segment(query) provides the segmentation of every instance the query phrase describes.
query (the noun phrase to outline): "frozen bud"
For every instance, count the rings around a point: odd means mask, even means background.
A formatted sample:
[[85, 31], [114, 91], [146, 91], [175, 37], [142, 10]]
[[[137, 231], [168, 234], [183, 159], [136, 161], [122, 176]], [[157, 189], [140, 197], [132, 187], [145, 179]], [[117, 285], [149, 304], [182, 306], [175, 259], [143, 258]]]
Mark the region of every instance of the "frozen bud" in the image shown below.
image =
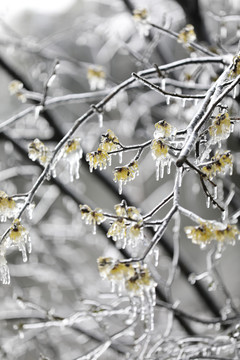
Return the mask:
[[106, 81], [105, 79], [106, 75], [102, 68], [100, 67], [89, 67], [87, 72], [87, 76], [89, 84], [91, 90], [95, 90], [99, 89], [100, 90], [105, 88]]
[[78, 179], [79, 178], [79, 174], [80, 160], [82, 157], [83, 152], [80, 144], [80, 140], [79, 138], [75, 138], [73, 139], [69, 139], [66, 144], [64, 148], [63, 158], [69, 163], [70, 179], [73, 182], [74, 178]]
[[22, 225], [21, 224], [19, 219], [15, 219], [10, 229], [10, 231], [8, 235], [7, 242], [10, 246], [17, 246], [20, 252], [21, 250], [22, 254], [23, 260], [25, 263], [27, 260], [27, 252], [30, 253], [31, 251], [31, 242], [30, 238], [29, 233], [26, 228]]
[[166, 122], [165, 120], [162, 120], [155, 124], [155, 129], [156, 129], [154, 133], [154, 137], [155, 139], [164, 138], [173, 137], [176, 135], [177, 129], [172, 125]]
[[51, 157], [51, 153], [49, 149], [37, 138], [33, 141], [33, 142], [28, 145], [28, 155], [31, 160], [35, 161], [38, 159], [40, 164], [44, 166], [47, 164]]
[[181, 30], [178, 36], [178, 42], [183, 44], [187, 44], [196, 40], [196, 36], [193, 25], [189, 24], [188, 24]]
[[27, 99], [25, 95], [22, 90], [23, 90], [23, 83], [17, 80], [12, 80], [14, 81], [11, 81], [8, 87], [11, 96], [12, 95], [16, 95], [19, 100], [24, 103]]

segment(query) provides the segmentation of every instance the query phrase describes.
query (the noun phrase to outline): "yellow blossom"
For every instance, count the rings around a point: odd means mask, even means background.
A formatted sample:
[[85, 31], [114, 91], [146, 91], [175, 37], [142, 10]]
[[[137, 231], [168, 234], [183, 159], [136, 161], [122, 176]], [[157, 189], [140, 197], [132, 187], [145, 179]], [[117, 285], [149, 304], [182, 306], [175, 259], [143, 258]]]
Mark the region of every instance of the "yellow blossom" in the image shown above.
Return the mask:
[[145, 9], [135, 9], [133, 12], [133, 18], [135, 21], [140, 34], [140, 35], [144, 36], [148, 36], [149, 34], [150, 28], [150, 24], [147, 22], [150, 20], [149, 15], [147, 9], [143, 8]]
[[155, 124], [155, 129], [156, 129], [154, 133], [154, 137], [155, 139], [164, 138], [173, 137], [176, 135], [177, 129], [172, 125], [168, 123], [164, 120], [161, 120]]
[[119, 183], [119, 194], [123, 193], [122, 192], [122, 184], [126, 184], [127, 182], [135, 179], [135, 175], [136, 177], [139, 173], [139, 170], [137, 161], [133, 161], [127, 166], [126, 166], [115, 168], [114, 173], [114, 181]]
[[225, 174], [228, 169], [231, 176], [232, 172], [233, 164], [233, 159], [231, 153], [228, 151], [226, 151], [222, 153], [217, 151], [214, 157], [213, 156], [210, 163], [206, 165], [203, 166], [201, 170], [204, 173], [211, 179], [218, 174]]
[[89, 163], [90, 167], [90, 172], [92, 172], [92, 170], [97, 168], [99, 165], [100, 170], [105, 169], [106, 169], [107, 165], [107, 163], [111, 164], [111, 158], [109, 154], [105, 151], [100, 148], [98, 148], [98, 150], [94, 152], [88, 153], [87, 152], [86, 159]]
[[80, 211], [82, 219], [86, 221], [84, 222], [89, 225], [93, 224], [93, 232], [95, 235], [96, 231], [96, 224], [99, 225], [103, 222], [104, 222], [106, 218], [105, 217], [102, 213], [102, 209], [98, 208], [97, 208], [94, 210], [93, 210], [87, 205], [80, 205]]
[[107, 237], [112, 237], [113, 240], [119, 242], [120, 247], [124, 248], [126, 245], [127, 233], [127, 229], [126, 222], [124, 219], [120, 218], [116, 220], [115, 220], [110, 227], [107, 233]]
[[106, 134], [102, 135], [101, 140], [101, 142], [99, 146], [100, 149], [106, 152], [109, 152], [118, 150], [120, 147], [119, 141], [118, 139], [112, 130], [108, 129]]
[[63, 156], [67, 161], [69, 164], [70, 180], [73, 181], [75, 176], [76, 179], [80, 178], [79, 177], [79, 172], [80, 162], [79, 162], [82, 157], [83, 152], [80, 144], [80, 140], [79, 138], [75, 138], [73, 139], [69, 139], [66, 144], [64, 148], [64, 152]]
[[[21, 250], [22, 254], [23, 260], [25, 263], [27, 260], [27, 252], [28, 251], [29, 254], [31, 251], [31, 242], [29, 234], [26, 228], [22, 225], [21, 224], [19, 219], [15, 219], [10, 229], [7, 240], [6, 239], [7, 245], [5, 246], [17, 246], [20, 252]], [[27, 251], [26, 252], [26, 247], [27, 249]]]
[[87, 76], [91, 90], [95, 90], [99, 89], [100, 90], [105, 88], [105, 82], [106, 84], [105, 75], [106, 77], [105, 73], [101, 67], [89, 67], [87, 71]]
[[1, 221], [6, 221], [7, 218], [11, 218], [15, 217], [16, 213], [18, 209], [15, 201], [4, 192], [2, 191], [0, 191], [0, 213]]
[[156, 161], [156, 179], [159, 180], [159, 170], [161, 170], [160, 175], [161, 179], [163, 177], [164, 173], [164, 168], [167, 164], [168, 173], [170, 173], [170, 168], [172, 160], [171, 157], [168, 152], [168, 147], [162, 140], [158, 139], [153, 139], [152, 142], [151, 147], [153, 159]]
[[51, 156], [51, 154], [48, 148], [37, 138], [34, 141], [28, 145], [28, 155], [30, 159], [34, 161], [38, 159], [41, 165], [46, 165], [46, 164], [49, 160]]
[[216, 116], [208, 130], [210, 137], [210, 141], [212, 144], [216, 144], [216, 143], [226, 139], [229, 137], [232, 128], [229, 116], [227, 112], [223, 113], [221, 113]]
[[17, 80], [12, 80], [14, 81], [11, 81], [8, 87], [11, 96], [12, 95], [16, 95], [19, 100], [24, 103], [27, 99], [25, 95], [22, 90], [23, 90], [23, 83]]
[[196, 36], [193, 25], [189, 24], [188, 23], [179, 33], [178, 38], [178, 42], [180, 43], [187, 44], [196, 40]]
[[232, 68], [230, 72], [229, 76], [233, 77], [233, 78], [239, 75], [240, 73], [240, 57], [239, 55], [235, 55], [237, 56], [234, 56], [233, 61]]

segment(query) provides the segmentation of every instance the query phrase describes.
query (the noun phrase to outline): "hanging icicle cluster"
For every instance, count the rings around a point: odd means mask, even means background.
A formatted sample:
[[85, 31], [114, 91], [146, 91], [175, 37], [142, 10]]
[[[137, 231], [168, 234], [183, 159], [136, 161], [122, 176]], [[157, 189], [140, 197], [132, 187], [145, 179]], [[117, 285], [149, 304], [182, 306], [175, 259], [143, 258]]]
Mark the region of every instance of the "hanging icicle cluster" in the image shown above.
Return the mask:
[[132, 300], [133, 312], [137, 313], [140, 309], [141, 313], [141, 320], [146, 320], [149, 324], [149, 329], [152, 330], [153, 328], [154, 306], [156, 301], [155, 288], [157, 285], [152, 278], [146, 265], [142, 265], [137, 262], [133, 264], [128, 263], [124, 263], [109, 257], [107, 258], [101, 257], [97, 260], [99, 272], [101, 277], [111, 282], [113, 292], [117, 288], [118, 295], [122, 293], [122, 291], [126, 291], [129, 296]]

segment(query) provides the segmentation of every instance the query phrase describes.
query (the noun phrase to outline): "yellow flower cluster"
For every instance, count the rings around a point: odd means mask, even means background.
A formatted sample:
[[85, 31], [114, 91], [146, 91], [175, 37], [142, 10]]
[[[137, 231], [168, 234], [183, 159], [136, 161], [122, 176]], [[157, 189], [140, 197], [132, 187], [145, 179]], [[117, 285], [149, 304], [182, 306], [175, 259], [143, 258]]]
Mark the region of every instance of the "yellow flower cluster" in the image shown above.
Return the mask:
[[116, 136], [112, 130], [108, 129], [106, 134], [102, 135], [101, 140], [101, 142], [99, 146], [100, 149], [106, 152], [109, 152], [118, 150], [120, 147], [119, 140]]
[[10, 229], [6, 242], [5, 246], [6, 248], [12, 246], [17, 246], [20, 252], [22, 252], [23, 261], [26, 262], [27, 260], [27, 250], [29, 254], [31, 251], [31, 242], [30, 238], [29, 233], [26, 228], [22, 225], [21, 224], [19, 219], [15, 219]]
[[[138, 209], [134, 207], [128, 207], [122, 203], [115, 205], [116, 216], [117, 214], [118, 218], [113, 222], [108, 231], [107, 236], [113, 238], [113, 240], [118, 242], [118, 247], [124, 248], [128, 245], [135, 248], [138, 242], [143, 239], [143, 222], [142, 217]], [[130, 226], [129, 224], [130, 221]]]
[[104, 89], [105, 87], [106, 80], [105, 79], [106, 75], [102, 68], [100, 67], [89, 67], [87, 71], [87, 76], [89, 84], [91, 90]]
[[126, 184], [129, 180], [130, 181], [134, 180], [137, 175], [139, 175], [139, 170], [138, 163], [137, 161], [133, 161], [127, 166], [126, 166], [115, 168], [114, 173], [114, 181], [119, 183], [119, 194], [123, 193], [122, 192], [122, 184]]
[[105, 169], [106, 169], [107, 165], [107, 163], [111, 164], [111, 159], [110, 155], [99, 147], [97, 151], [89, 153], [86, 154], [86, 161], [90, 162], [89, 163], [90, 168], [90, 172], [91, 172], [99, 166], [100, 170]]
[[14, 81], [11, 81], [8, 87], [11, 96], [12, 95], [16, 95], [19, 100], [23, 103], [25, 103], [27, 99], [25, 95], [22, 90], [23, 90], [23, 83], [17, 80], [12, 80]]
[[38, 159], [40, 164], [44, 166], [50, 160], [51, 154], [49, 149], [37, 138], [34, 141], [28, 145], [28, 155], [30, 159], [34, 161]]
[[96, 224], [99, 225], [103, 222], [104, 222], [106, 218], [105, 217], [102, 213], [102, 209], [98, 208], [97, 208], [94, 210], [93, 210], [87, 205], [79, 205], [80, 209], [81, 216], [84, 221], [85, 219], [85, 223], [89, 225], [93, 224], [93, 232], [95, 235], [96, 231]]
[[156, 129], [154, 133], [154, 137], [155, 139], [172, 137], [176, 136], [177, 128], [172, 125], [168, 123], [164, 120], [161, 120], [155, 124], [155, 129]]
[[210, 141], [212, 144], [216, 144], [216, 143], [226, 139], [228, 138], [231, 132], [232, 128], [229, 116], [227, 112], [223, 113], [220, 113], [216, 116], [208, 130], [210, 137]]
[[239, 75], [240, 73], [240, 55], [236, 55], [235, 57], [234, 55], [233, 61], [232, 68], [229, 75], [234, 78], [235, 77]]
[[73, 181], [75, 176], [76, 179], [80, 178], [79, 177], [79, 171], [80, 163], [79, 161], [82, 157], [83, 152], [80, 144], [80, 140], [79, 138], [69, 139], [68, 141], [64, 148], [63, 158], [65, 158], [69, 164], [70, 178], [71, 181]]
[[187, 44], [196, 40], [196, 36], [193, 25], [189, 24], [188, 24], [181, 30], [178, 36], [178, 42], [180, 43]]
[[222, 153], [216, 152], [215, 156], [211, 158], [211, 163], [206, 165], [201, 168], [202, 172], [204, 173], [211, 179], [218, 174], [225, 174], [228, 169], [231, 176], [232, 172], [233, 166], [233, 159], [231, 153], [228, 151], [226, 151]]
[[16, 202], [4, 192], [2, 191], [0, 191], [0, 213], [1, 221], [6, 221], [8, 217], [9, 218], [14, 218], [18, 209]]
[[122, 288], [124, 288], [130, 296], [143, 296], [145, 291], [147, 292], [152, 289], [156, 289], [155, 288], [157, 284], [153, 280], [147, 267], [139, 264], [139, 263], [132, 264], [126, 263], [122, 263], [109, 257], [109, 258], [100, 257], [97, 261], [98, 265], [99, 272], [101, 277], [115, 283]]
[[213, 240], [215, 240], [222, 244], [223, 242], [229, 243], [233, 245], [235, 244], [235, 238], [240, 236], [240, 233], [236, 225], [234, 225], [226, 224], [228, 225], [209, 223], [211, 222], [200, 223], [200, 225], [195, 227], [191, 226], [185, 227], [185, 231], [188, 238], [192, 240], [193, 243], [200, 245], [203, 247], [208, 244]]

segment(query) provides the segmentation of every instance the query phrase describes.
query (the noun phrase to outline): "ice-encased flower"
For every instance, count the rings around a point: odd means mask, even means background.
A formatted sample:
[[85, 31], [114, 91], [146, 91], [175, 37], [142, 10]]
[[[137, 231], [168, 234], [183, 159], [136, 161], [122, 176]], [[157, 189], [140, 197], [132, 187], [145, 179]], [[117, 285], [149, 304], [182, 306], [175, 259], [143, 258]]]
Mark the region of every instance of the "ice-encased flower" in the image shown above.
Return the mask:
[[156, 164], [156, 179], [159, 180], [159, 171], [160, 173], [160, 177], [162, 178], [164, 174], [164, 167], [167, 166], [168, 172], [169, 174], [170, 172], [170, 168], [172, 160], [171, 156], [168, 152], [168, 147], [160, 138], [158, 139], [153, 139], [152, 142], [151, 147], [153, 159], [155, 160]]
[[116, 150], [120, 149], [120, 146], [119, 141], [117, 137], [112, 130], [108, 129], [106, 134], [102, 135], [101, 140], [101, 142], [99, 146], [100, 149], [106, 152], [116, 151]]
[[18, 209], [16, 202], [3, 191], [0, 191], [0, 215], [1, 221], [6, 221], [8, 217], [9, 218], [13, 218], [16, 216]]
[[189, 24], [188, 23], [179, 33], [178, 38], [178, 42], [183, 44], [187, 44], [196, 40], [196, 36], [193, 25]]
[[83, 152], [80, 144], [80, 140], [79, 138], [75, 138], [67, 141], [67, 143], [64, 148], [63, 157], [69, 164], [70, 180], [73, 181], [75, 176], [76, 180], [77, 179], [79, 178], [79, 174], [80, 160], [82, 158]]
[[155, 124], [155, 129], [156, 129], [154, 133], [154, 137], [155, 139], [164, 138], [171, 138], [175, 136], [177, 131], [177, 128], [172, 125], [168, 123], [164, 120], [161, 120]]
[[23, 88], [23, 83], [18, 80], [14, 80], [10, 82], [8, 88], [11, 96], [12, 95], [16, 95], [19, 100], [23, 103], [25, 103], [27, 99], [24, 93], [22, 92]]
[[208, 176], [211, 179], [218, 174], [222, 174], [224, 175], [228, 170], [231, 176], [232, 175], [233, 165], [233, 158], [229, 150], [224, 152], [216, 152], [215, 156], [213, 157], [212, 158], [210, 163], [205, 165], [201, 168], [202, 172]]
[[130, 181], [134, 180], [137, 175], [139, 175], [139, 169], [137, 161], [133, 161], [127, 166], [119, 167], [115, 168], [114, 173], [114, 181], [119, 183], [119, 194], [123, 193], [122, 192], [122, 184], [125, 184]]
[[87, 76], [90, 88], [93, 91], [98, 89], [101, 90], [105, 88], [106, 81], [105, 77], [107, 76], [101, 67], [89, 67], [87, 72]]
[[28, 145], [28, 155], [31, 160], [35, 161], [38, 159], [40, 164], [44, 166], [47, 164], [51, 157], [51, 152], [37, 137], [33, 142]]
[[106, 169], [107, 165], [107, 163], [111, 164], [111, 158], [109, 154], [105, 151], [100, 148], [98, 148], [98, 150], [94, 152], [88, 153], [86, 155], [86, 161], [90, 162], [89, 163], [90, 168], [90, 172], [91, 172], [98, 167], [101, 169], [99, 170]]
[[22, 252], [23, 261], [26, 262], [27, 260], [27, 252], [31, 254], [31, 240], [29, 234], [29, 233], [26, 228], [22, 225], [21, 224], [19, 219], [15, 219], [12, 225], [8, 234], [8, 236], [6, 239], [6, 247], [17, 246], [20, 252]]
[[98, 208], [97, 208], [94, 210], [93, 210], [87, 205], [80, 205], [80, 211], [82, 219], [86, 221], [84, 222], [88, 225], [92, 225], [93, 223], [93, 232], [95, 235], [96, 231], [96, 225], [99, 225], [106, 220], [105, 216], [102, 213], [102, 209]]
[[133, 19], [135, 20], [136, 24], [136, 25], [141, 36], [148, 36], [151, 27], [149, 23], [149, 19], [150, 20], [148, 12], [146, 8], [142, 9], [134, 9], [133, 14]]
[[229, 137], [232, 130], [232, 127], [229, 116], [227, 112], [223, 113], [221, 113], [216, 116], [213, 121], [211, 126], [209, 127], [208, 131], [210, 136], [210, 140], [211, 144], [215, 144], [223, 140], [225, 140]]

